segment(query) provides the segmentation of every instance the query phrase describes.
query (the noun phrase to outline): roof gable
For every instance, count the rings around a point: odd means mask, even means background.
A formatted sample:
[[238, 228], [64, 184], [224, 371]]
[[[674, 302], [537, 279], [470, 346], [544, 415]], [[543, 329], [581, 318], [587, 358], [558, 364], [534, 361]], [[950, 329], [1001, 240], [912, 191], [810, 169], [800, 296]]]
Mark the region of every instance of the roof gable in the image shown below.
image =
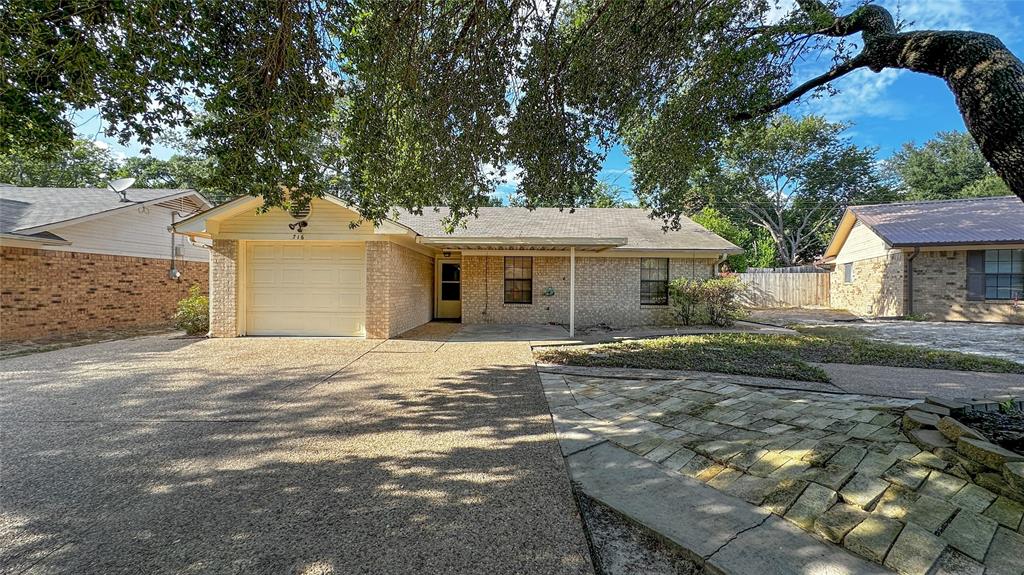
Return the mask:
[[1024, 242], [1024, 202], [1014, 196], [916, 202], [850, 207], [856, 217], [894, 247], [907, 247], [936, 245], [991, 244]]
[[123, 209], [156, 203], [184, 197], [193, 197], [203, 206], [211, 205], [199, 193], [189, 189], [159, 189], [131, 188], [126, 191], [129, 202], [121, 202], [118, 195], [108, 190], [99, 188], [55, 188], [0, 186], [0, 233], [30, 234], [89, 218], [102, 216]]
[[992, 197], [853, 206], [847, 209], [825, 254], [826, 258], [835, 257], [841, 249], [855, 223], [859, 221], [870, 229], [892, 247], [917, 247], [953, 245], [984, 245], [1010, 243], [1024, 243], [1024, 203], [1015, 196]]

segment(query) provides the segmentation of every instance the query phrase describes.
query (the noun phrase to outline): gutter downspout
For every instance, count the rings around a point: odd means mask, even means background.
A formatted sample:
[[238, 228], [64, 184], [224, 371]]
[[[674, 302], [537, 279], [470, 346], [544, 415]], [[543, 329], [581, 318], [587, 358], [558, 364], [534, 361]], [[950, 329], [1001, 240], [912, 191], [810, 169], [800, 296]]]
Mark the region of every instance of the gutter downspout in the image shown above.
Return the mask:
[[914, 270], [913, 265], [914, 259], [920, 254], [920, 247], [915, 247], [914, 250], [908, 258], [907, 275], [907, 295], [906, 293], [907, 309], [905, 315], [913, 315], [913, 282]]

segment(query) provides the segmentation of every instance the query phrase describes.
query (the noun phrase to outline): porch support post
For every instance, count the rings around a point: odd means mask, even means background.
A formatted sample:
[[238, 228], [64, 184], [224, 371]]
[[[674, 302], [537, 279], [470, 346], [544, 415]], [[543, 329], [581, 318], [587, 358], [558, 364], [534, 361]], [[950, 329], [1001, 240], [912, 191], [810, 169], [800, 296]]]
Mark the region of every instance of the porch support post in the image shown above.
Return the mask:
[[570, 337], [575, 337], [575, 247], [570, 245], [570, 283], [569, 306], [569, 333]]

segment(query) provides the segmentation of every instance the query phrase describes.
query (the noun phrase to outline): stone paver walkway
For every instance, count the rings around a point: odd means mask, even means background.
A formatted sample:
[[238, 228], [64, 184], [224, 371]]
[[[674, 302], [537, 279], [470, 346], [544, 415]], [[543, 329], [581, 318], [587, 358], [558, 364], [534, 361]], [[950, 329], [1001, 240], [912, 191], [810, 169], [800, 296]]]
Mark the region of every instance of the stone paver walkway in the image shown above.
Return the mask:
[[[1024, 570], [1024, 506], [957, 476], [951, 463], [910, 443], [900, 429], [900, 417], [911, 401], [851, 394], [837, 394], [800, 390], [758, 388], [736, 384], [734, 375], [702, 374], [671, 380], [653, 380], [592, 377], [577, 374], [541, 373], [556, 425], [584, 430], [659, 465], [756, 505], [800, 528], [899, 573], [924, 575], [935, 570], [948, 574], [1020, 575]], [[562, 447], [581, 453], [607, 443], [584, 438]]]

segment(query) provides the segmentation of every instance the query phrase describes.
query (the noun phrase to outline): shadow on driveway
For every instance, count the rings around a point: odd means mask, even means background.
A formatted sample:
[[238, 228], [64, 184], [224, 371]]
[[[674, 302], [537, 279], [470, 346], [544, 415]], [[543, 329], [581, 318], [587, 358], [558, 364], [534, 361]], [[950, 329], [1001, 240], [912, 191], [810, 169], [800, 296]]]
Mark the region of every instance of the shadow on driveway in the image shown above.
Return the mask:
[[463, 573], [591, 573], [588, 551], [527, 344], [440, 344], [420, 352], [391, 353], [378, 341], [310, 339], [171, 340], [157, 337], [69, 349], [0, 362], [0, 447], [3, 463], [0, 491], [0, 561], [8, 572], [145, 573], [356, 573], [458, 572]]

